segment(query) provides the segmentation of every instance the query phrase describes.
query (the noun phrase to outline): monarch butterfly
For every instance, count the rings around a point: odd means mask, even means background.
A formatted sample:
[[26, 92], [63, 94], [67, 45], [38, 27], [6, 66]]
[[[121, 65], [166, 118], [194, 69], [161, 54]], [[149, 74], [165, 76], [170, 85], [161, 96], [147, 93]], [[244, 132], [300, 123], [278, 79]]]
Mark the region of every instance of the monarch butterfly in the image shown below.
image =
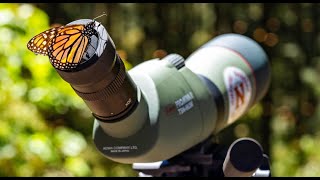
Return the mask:
[[95, 29], [96, 24], [94, 20], [102, 15], [101, 15], [93, 19], [90, 23], [84, 24], [74, 24], [57, 27], [52, 28], [45, 31], [33, 37], [27, 44], [27, 48], [36, 54], [44, 55], [49, 57], [51, 64], [56, 68], [60, 70], [71, 70], [75, 68], [80, 64], [83, 57], [91, 41], [91, 36], [98, 36], [97, 32]]

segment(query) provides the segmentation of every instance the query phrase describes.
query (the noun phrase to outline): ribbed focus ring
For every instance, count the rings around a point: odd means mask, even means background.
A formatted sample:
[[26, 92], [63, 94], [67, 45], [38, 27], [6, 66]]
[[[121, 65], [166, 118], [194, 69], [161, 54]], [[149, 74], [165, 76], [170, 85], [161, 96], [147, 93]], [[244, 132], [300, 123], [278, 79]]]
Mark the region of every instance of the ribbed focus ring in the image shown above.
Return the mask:
[[73, 88], [76, 93], [85, 100], [90, 101], [95, 101], [107, 98], [109, 96], [117, 92], [123, 84], [125, 79], [125, 67], [122, 61], [120, 60], [117, 61], [120, 63], [120, 68], [118, 73], [115, 79], [107, 86], [103, 89], [99, 91], [91, 93], [84, 93], [80, 92]]

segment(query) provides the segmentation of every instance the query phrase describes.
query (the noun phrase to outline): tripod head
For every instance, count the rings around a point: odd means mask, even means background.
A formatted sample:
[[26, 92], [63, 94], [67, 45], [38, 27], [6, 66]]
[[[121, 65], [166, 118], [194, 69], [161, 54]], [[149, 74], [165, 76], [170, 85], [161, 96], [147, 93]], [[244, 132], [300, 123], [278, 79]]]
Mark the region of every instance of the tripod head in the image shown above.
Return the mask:
[[150, 163], [134, 163], [132, 166], [134, 170], [138, 171], [140, 177], [182, 177], [186, 176], [209, 177], [271, 177], [271, 173], [269, 159], [268, 155], [264, 154], [261, 145], [255, 140], [251, 138], [240, 138], [234, 141], [229, 147], [225, 145], [212, 142], [212, 137], [210, 137], [202, 142], [174, 157], [167, 160]]

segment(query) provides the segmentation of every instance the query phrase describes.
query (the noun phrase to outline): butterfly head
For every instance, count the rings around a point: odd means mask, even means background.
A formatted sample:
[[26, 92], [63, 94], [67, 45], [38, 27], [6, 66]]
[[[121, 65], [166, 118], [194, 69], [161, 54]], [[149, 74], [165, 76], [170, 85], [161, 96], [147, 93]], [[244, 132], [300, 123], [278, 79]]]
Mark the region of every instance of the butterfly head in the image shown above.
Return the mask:
[[83, 35], [88, 36], [94, 35], [96, 33], [95, 29], [96, 25], [96, 20], [95, 22], [94, 20], [86, 24], [84, 28]]
[[[87, 23], [85, 26], [85, 28], [83, 32], [84, 32], [84, 35], [89, 35], [87, 36], [95, 35], [96, 31], [95, 32], [96, 22], [98, 21], [94, 20], [103, 16], [107, 16], [106, 12], [105, 14], [104, 12], [103, 14], [98, 16], [93, 19], [92, 20], [92, 21]], [[101, 24], [97, 25], [100, 26], [100, 25]]]

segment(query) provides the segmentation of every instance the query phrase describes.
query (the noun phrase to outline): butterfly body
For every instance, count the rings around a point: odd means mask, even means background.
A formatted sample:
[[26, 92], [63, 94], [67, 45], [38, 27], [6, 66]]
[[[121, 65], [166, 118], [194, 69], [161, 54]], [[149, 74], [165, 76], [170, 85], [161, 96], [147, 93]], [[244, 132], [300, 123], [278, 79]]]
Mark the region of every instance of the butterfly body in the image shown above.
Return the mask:
[[95, 29], [95, 21], [92, 21], [86, 24], [74, 24], [57, 27], [52, 28], [41, 33], [33, 37], [27, 44], [27, 48], [36, 54], [44, 55], [49, 57], [51, 64], [56, 68], [60, 70], [71, 70], [77, 67], [81, 62], [82, 58], [85, 53], [93, 35], [98, 36], [97, 32]]

